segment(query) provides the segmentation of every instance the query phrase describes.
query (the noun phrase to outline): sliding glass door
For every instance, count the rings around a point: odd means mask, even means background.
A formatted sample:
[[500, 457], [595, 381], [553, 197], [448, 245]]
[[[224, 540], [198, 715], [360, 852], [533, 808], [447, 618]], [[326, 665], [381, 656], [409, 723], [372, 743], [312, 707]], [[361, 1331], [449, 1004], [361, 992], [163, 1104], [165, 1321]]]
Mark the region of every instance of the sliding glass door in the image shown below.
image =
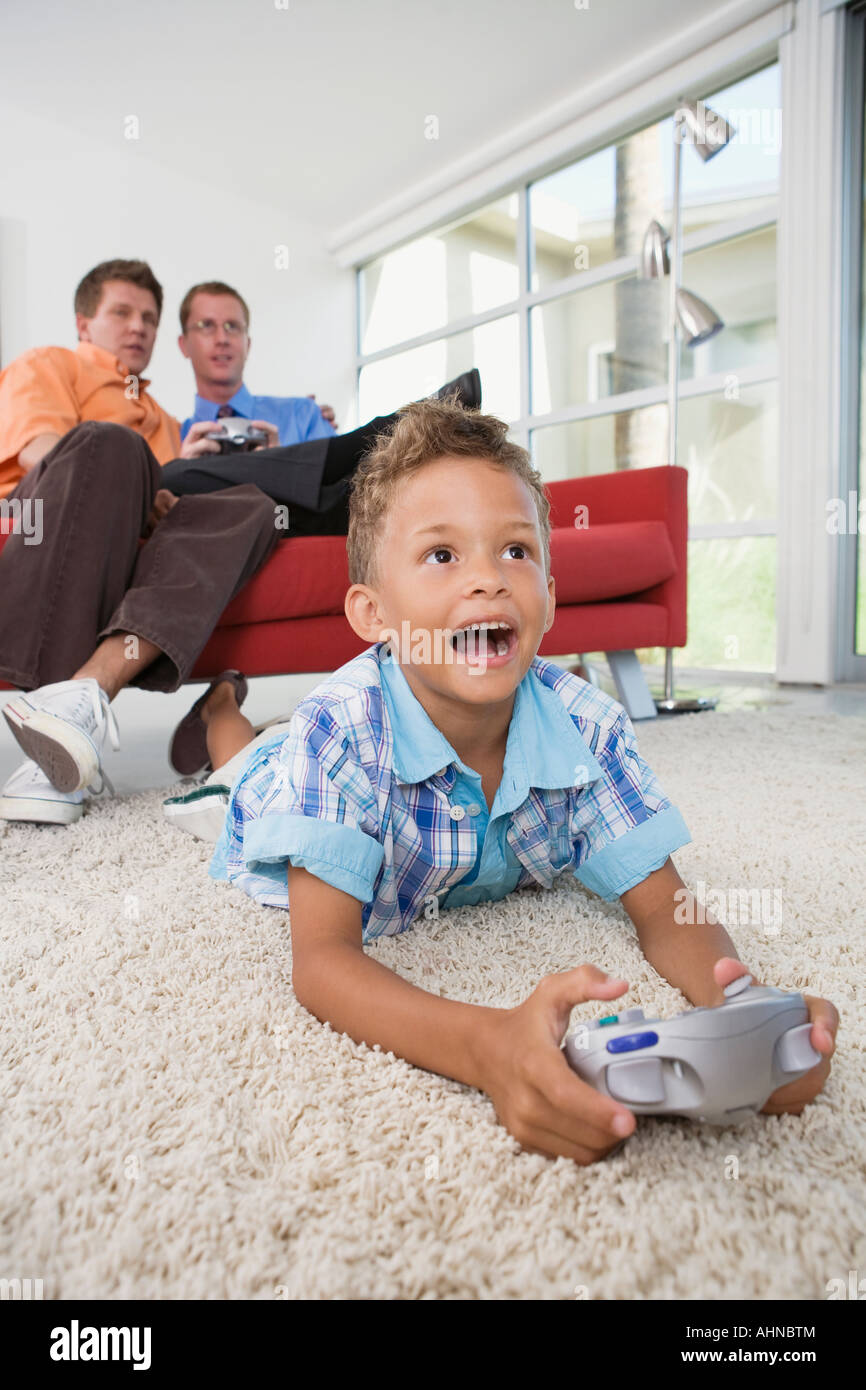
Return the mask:
[[827, 501], [827, 527], [839, 540], [839, 610], [837, 668], [839, 679], [866, 681], [866, 163], [863, 158], [866, 139], [866, 3], [851, 10], [847, 17], [846, 53], [847, 57], [844, 165], [846, 193], [844, 212], [842, 384], [843, 396], [841, 439], [840, 497]]

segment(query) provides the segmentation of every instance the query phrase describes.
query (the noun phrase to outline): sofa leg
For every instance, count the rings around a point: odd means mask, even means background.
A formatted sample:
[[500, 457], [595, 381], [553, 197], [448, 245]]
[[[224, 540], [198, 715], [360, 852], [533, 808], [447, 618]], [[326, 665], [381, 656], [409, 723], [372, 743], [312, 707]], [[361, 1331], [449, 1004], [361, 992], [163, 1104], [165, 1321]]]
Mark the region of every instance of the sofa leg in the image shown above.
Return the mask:
[[634, 650], [606, 651], [606, 655], [617, 690], [620, 701], [632, 721], [657, 717], [657, 708]]
[[572, 673], [575, 674], [588, 683], [592, 684], [598, 688], [601, 688], [601, 684], [597, 670], [594, 666], [586, 662], [582, 654], [579, 654], [578, 662], [567, 669]]

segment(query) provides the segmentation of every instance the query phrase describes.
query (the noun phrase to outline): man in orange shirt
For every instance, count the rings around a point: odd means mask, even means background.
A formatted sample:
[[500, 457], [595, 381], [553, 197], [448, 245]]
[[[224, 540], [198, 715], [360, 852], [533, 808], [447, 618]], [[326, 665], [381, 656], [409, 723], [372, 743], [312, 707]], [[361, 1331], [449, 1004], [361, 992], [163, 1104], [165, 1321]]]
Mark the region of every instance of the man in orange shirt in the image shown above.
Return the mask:
[[148, 394], [149, 381], [138, 374], [148, 365], [159, 321], [158, 283], [147, 269], [139, 270], [130, 262], [136, 280], [102, 279], [100, 266], [79, 285], [75, 300], [79, 342], [75, 350], [54, 346], [29, 349], [0, 374], [0, 496], [7, 495], [67, 432], [84, 421], [108, 421], [129, 426], [144, 438], [161, 464], [181, 454], [179, 424]]
[[[64, 824], [79, 818], [87, 790], [100, 788], [102, 746], [107, 728], [118, 745], [110, 702], [126, 683], [161, 691], [176, 690], [187, 676], [226, 605], [264, 561], [277, 539], [273, 502], [253, 484], [236, 485], [214, 495], [178, 497], [163, 486], [161, 465], [179, 456], [191, 459], [218, 446], [204, 438], [181, 443], [179, 425], [149, 394], [144, 371], [151, 357], [162, 306], [162, 289], [146, 262], [117, 260], [96, 266], [80, 283], [75, 296], [78, 348], [33, 348], [0, 372], [0, 528], [8, 534], [0, 554], [0, 677], [31, 694], [12, 697], [3, 714], [28, 757], [0, 791], [0, 818]], [[16, 518], [36, 515], [39, 527], [15, 525]]]

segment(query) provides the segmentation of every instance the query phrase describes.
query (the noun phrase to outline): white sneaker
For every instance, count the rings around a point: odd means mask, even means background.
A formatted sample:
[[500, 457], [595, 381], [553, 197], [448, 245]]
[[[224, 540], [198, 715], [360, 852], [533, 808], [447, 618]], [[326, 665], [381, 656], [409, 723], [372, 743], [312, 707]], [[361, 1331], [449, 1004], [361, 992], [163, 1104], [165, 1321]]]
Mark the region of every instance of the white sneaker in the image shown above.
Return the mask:
[[218, 841], [223, 829], [231, 788], [224, 784], [211, 784], [200, 786], [183, 795], [163, 801], [163, 814], [180, 829], [187, 831], [197, 838], [213, 843]]
[[0, 791], [0, 818], [12, 821], [22, 821], [42, 823], [67, 824], [77, 821], [81, 817], [86, 793], [80, 790], [70, 793], [62, 793], [55, 789], [37, 764], [30, 759], [15, 770]]
[[14, 736], [28, 757], [37, 763], [54, 788], [63, 793], [72, 793], [92, 786], [97, 776], [110, 785], [101, 768], [101, 753], [107, 727], [115, 750], [119, 748], [118, 730], [107, 694], [93, 677], [45, 685], [32, 692], [13, 696], [4, 707], [3, 714]]

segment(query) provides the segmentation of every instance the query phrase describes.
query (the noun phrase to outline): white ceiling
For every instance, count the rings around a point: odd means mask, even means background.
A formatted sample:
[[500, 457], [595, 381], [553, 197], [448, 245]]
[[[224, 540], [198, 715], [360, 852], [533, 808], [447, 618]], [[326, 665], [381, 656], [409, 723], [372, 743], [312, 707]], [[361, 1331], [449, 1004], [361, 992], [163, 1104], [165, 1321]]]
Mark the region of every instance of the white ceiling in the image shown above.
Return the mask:
[[[139, 0], [44, 0], [11, 8], [7, 0], [0, 21], [0, 94], [20, 112], [54, 120], [116, 150], [122, 146], [124, 117], [135, 114], [141, 123], [140, 150], [161, 163], [231, 188], [244, 186], [260, 201], [287, 208], [329, 234], [521, 122], [716, 11], [716, 0], [588, 0], [589, 8], [577, 10], [574, 0]], [[439, 118], [439, 140], [424, 139], [425, 117]]]

